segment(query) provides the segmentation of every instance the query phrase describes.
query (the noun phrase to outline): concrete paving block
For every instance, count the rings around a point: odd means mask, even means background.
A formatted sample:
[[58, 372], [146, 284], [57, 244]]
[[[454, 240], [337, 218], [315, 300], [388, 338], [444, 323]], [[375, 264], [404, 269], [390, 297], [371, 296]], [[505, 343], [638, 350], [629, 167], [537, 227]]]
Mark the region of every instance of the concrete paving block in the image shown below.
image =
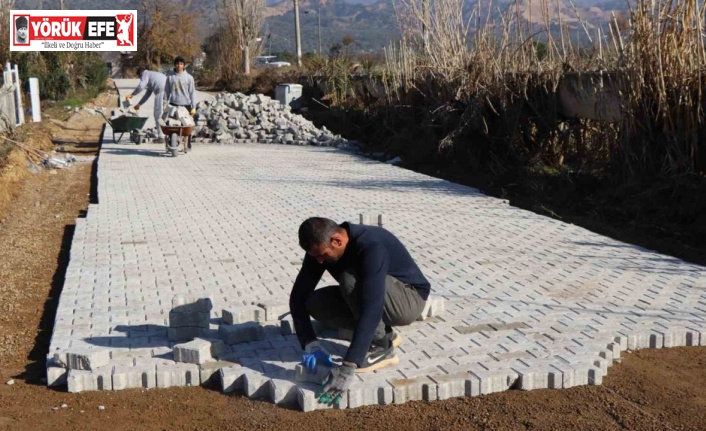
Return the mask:
[[235, 366], [225, 367], [220, 369], [220, 376], [222, 392], [225, 393], [230, 393], [242, 390], [244, 387], [244, 374], [247, 369], [239, 365], [233, 365]]
[[422, 401], [420, 400], [431, 401], [436, 400], [437, 396], [437, 392], [436, 383], [428, 377], [416, 377], [418, 378], [406, 379], [396, 379], [389, 382], [393, 388], [394, 404], [401, 404], [410, 401]]
[[442, 400], [458, 397], [471, 396], [474, 391], [472, 386], [474, 385], [478, 386], [477, 379], [468, 372], [463, 372], [447, 375], [432, 375], [428, 377], [437, 384], [437, 399]]
[[112, 390], [112, 367], [108, 366], [90, 370], [80, 370], [70, 369], [67, 378], [68, 392], [75, 393], [87, 391], [108, 390]]
[[253, 322], [248, 323], [236, 324], [235, 325], [221, 324], [219, 327], [219, 336], [226, 344], [231, 345], [247, 342], [256, 341], [260, 341], [265, 339], [265, 332], [263, 327], [257, 323]]
[[172, 298], [172, 311], [192, 313], [210, 313], [213, 307], [213, 301], [211, 297], [198, 297], [187, 295], [177, 295]]
[[222, 368], [226, 368], [238, 365], [233, 362], [229, 361], [218, 360], [218, 361], [205, 362], [205, 363], [199, 365], [199, 370], [201, 385], [208, 385], [213, 384], [220, 379], [220, 371]]
[[63, 367], [68, 369], [69, 365], [68, 357], [68, 353], [66, 350], [63, 350], [52, 353], [54, 354], [47, 355], [47, 361], [51, 361], [53, 364], [53, 366], [58, 366]]
[[431, 296], [427, 299], [427, 300], [421, 314], [417, 319], [417, 321], [424, 321], [429, 317], [429, 313], [431, 309], [431, 305], [432, 305], [430, 300]]
[[686, 345], [689, 346], [699, 346], [701, 342], [702, 333], [698, 330], [688, 329], [686, 333]]
[[293, 320], [290, 316], [286, 316], [286, 317], [280, 320], [280, 326], [281, 334], [284, 335], [288, 335], [295, 334], [295, 330], [293, 322]]
[[375, 405], [380, 403], [379, 398], [379, 388], [373, 385], [365, 384], [353, 384], [348, 391], [348, 408], [355, 408], [370, 405]]
[[296, 384], [288, 380], [278, 379], [272, 379], [268, 381], [269, 386], [270, 398], [275, 404], [282, 406], [293, 406], [297, 404], [297, 388]]
[[426, 302], [430, 302], [430, 306], [427, 317], [436, 317], [444, 315], [445, 305], [445, 298], [441, 297], [437, 297], [431, 296]]
[[157, 365], [156, 372], [156, 377], [157, 387], [162, 388], [186, 386], [196, 386], [200, 385], [200, 377], [198, 365], [190, 364], [179, 363], [174, 365]]
[[183, 328], [187, 327], [202, 328], [208, 328], [210, 321], [210, 313], [204, 312], [180, 312], [173, 310], [169, 312], [169, 328]]
[[173, 349], [174, 353], [174, 358], [176, 362], [180, 362], [198, 364], [202, 364], [211, 361], [225, 350], [225, 344], [220, 340], [209, 340], [197, 338], [187, 343], [175, 345]]
[[479, 395], [485, 395], [504, 391], [513, 386], [519, 376], [514, 373], [499, 371], [492, 371], [483, 369], [482, 367], [470, 367], [469, 372], [477, 378], [479, 382]]
[[92, 370], [106, 366], [110, 363], [110, 349], [94, 348], [96, 349], [78, 347], [80, 348], [73, 348], [67, 352], [68, 369], [81, 370]]
[[92, 372], [87, 370], [78, 370], [72, 369], [68, 371], [67, 378], [67, 382], [68, 392], [73, 393], [96, 390]]
[[147, 366], [155, 366], [159, 365], [164, 366], [171, 365], [175, 365], [177, 364], [174, 360], [166, 358], [160, 357], [140, 357], [134, 359], [134, 366], [138, 367]]
[[675, 330], [673, 331], [665, 331], [662, 333], [664, 342], [664, 347], [666, 348], [686, 346], [687, 344], [687, 330]]
[[222, 310], [222, 317], [223, 323], [230, 325], [252, 322], [262, 322], [266, 320], [265, 314], [266, 314], [264, 309], [255, 305], [247, 305], [243, 306], [233, 307]]
[[156, 376], [156, 365], [147, 365], [145, 366], [115, 366], [113, 369], [112, 379], [113, 377], [113, 390], [120, 390], [132, 388], [144, 388], [148, 389], [157, 387]]
[[307, 412], [316, 410], [335, 409], [345, 409], [348, 405], [348, 393], [344, 394], [338, 404], [330, 405], [320, 403], [317, 397], [321, 390], [321, 386], [305, 383], [301, 383], [297, 385], [297, 403], [302, 411]]
[[283, 318], [290, 313], [289, 304], [286, 302], [262, 303], [263, 302], [256, 304], [265, 310], [265, 321], [274, 321], [279, 320]]
[[621, 349], [619, 343], [615, 342], [616, 343], [610, 343], [607, 345], [607, 349], [611, 352], [613, 362], [620, 359]]
[[265, 399], [269, 398], [270, 394], [269, 382], [270, 378], [258, 372], [250, 370], [246, 370], [244, 374], [244, 393], [248, 398], [259, 399]]
[[175, 342], [187, 342], [192, 340], [203, 335], [205, 329], [196, 327], [181, 327], [179, 328], [168, 328], [168, 340]]
[[330, 367], [322, 365], [317, 365], [316, 372], [309, 372], [305, 366], [301, 364], [297, 364], [295, 368], [295, 381], [300, 382], [304, 382], [316, 384], [322, 384], [326, 380], [329, 375], [330, 371]]
[[624, 351], [628, 350], [628, 337], [624, 336], [618, 336], [614, 337], [614, 342], [618, 344], [620, 348], [620, 351]]
[[627, 349], [632, 351], [633, 350], [637, 350], [650, 347], [650, 333], [632, 333], [627, 338]]
[[51, 387], [67, 385], [67, 381], [68, 369], [63, 367], [51, 366], [46, 367], [47, 375], [47, 386]]
[[516, 384], [518, 389], [523, 390], [545, 389], [549, 387], [549, 371], [540, 369], [543, 367], [534, 367], [530, 364], [528, 367], [512, 367], [518, 373], [519, 379]]
[[438, 297], [430, 295], [427, 300], [424, 308], [420, 317], [416, 320], [420, 321], [424, 321], [432, 317], [437, 317], [443, 315], [445, 308], [445, 299], [442, 297]]

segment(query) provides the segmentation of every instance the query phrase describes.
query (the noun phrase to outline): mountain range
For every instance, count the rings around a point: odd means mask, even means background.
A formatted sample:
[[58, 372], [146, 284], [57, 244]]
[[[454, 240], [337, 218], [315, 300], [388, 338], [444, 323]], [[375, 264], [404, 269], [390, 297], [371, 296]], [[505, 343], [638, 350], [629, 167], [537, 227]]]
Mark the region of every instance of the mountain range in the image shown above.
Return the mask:
[[[345, 35], [354, 41], [349, 48], [353, 51], [378, 52], [400, 36], [394, 4], [399, 0], [299, 0], [302, 52], [317, 52], [320, 45], [323, 52], [327, 52], [332, 45], [340, 42]], [[562, 6], [557, 8], [557, 2], [536, 0], [520, 0], [517, 6], [509, 0], [495, 0], [493, 14], [504, 14], [512, 7], [511, 17], [518, 11], [524, 21], [540, 27], [545, 26], [541, 14], [543, 8], [554, 18], [550, 26], [558, 28], [559, 22], [578, 32], [594, 32], [597, 27], [605, 28], [606, 23], [612, 19], [612, 12], [626, 8], [625, 3], [617, 0], [574, 0], [573, 4], [562, 0]], [[263, 39], [263, 49], [265, 53], [288, 51], [295, 52], [293, 2], [289, 0], [266, 0], [266, 19], [261, 32]], [[219, 21], [216, 5], [219, 0], [194, 1], [190, 0], [172, 0], [187, 12], [196, 14], [200, 37], [204, 38], [214, 31]], [[140, 0], [64, 0], [65, 7], [71, 9], [139, 9]], [[59, 9], [60, 0], [16, 0], [14, 9]], [[466, 0], [465, 10], [468, 15], [480, 0]]]

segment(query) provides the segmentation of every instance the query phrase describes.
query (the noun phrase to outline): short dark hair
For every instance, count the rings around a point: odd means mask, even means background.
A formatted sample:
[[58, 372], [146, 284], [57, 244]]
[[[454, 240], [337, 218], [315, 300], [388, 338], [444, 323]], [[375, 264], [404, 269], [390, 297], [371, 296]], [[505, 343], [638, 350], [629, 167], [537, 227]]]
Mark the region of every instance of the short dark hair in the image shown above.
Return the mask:
[[141, 77], [142, 73], [146, 70], [146, 67], [144, 66], [138, 66], [136, 70], [136, 75], [139, 77]]
[[336, 222], [330, 219], [318, 217], [313, 217], [304, 221], [300, 226], [298, 231], [299, 243], [300, 247], [306, 251], [310, 250], [315, 246], [326, 244], [330, 241], [331, 237], [342, 229]]
[[174, 60], [174, 65], [181, 62], [182, 63], [186, 64], [185, 58], [181, 56], [177, 56]]

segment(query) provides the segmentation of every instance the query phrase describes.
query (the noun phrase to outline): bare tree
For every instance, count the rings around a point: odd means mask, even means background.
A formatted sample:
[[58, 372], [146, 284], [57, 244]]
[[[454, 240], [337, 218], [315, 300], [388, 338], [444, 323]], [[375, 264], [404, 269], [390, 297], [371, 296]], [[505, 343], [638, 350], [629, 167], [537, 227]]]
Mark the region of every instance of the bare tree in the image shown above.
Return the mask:
[[134, 55], [135, 62], [150, 67], [154, 65], [159, 67], [163, 61], [170, 62], [177, 55], [183, 55], [189, 62], [200, 53], [200, 49], [195, 26], [195, 14], [186, 12], [191, 0], [142, 0], [139, 9], [142, 19], [139, 25], [138, 40], [138, 50]]
[[0, 53], [0, 68], [9, 58], [9, 46], [10, 34], [15, 23], [9, 26], [6, 24], [10, 23], [10, 12], [14, 7], [14, 0], [0, 0], [0, 23], [4, 23], [0, 27], [0, 42]]
[[250, 75], [250, 59], [253, 54], [256, 54], [260, 47], [257, 41], [257, 37], [260, 32], [264, 19], [264, 12], [265, 4], [264, 0], [221, 0], [221, 7], [223, 10], [226, 21], [226, 31], [230, 34], [228, 40], [240, 49], [242, 65], [242, 70], [245, 75]]

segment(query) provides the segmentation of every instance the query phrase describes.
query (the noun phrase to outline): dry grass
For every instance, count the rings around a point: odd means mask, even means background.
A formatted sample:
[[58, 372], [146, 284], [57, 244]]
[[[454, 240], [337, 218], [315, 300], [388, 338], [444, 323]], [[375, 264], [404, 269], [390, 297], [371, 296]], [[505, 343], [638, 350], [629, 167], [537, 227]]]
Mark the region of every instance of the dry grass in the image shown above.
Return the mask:
[[[629, 177], [694, 174], [701, 175], [706, 171], [706, 134], [704, 122], [706, 58], [704, 5], [695, 0], [638, 1], [626, 16], [614, 15], [610, 23], [602, 29], [584, 22], [571, 0], [530, 0], [521, 5], [518, 1], [499, 14], [493, 1], [479, 1], [468, 7], [465, 0], [401, 0], [396, 8], [402, 39], [387, 48], [380, 78], [386, 96], [368, 110], [399, 112], [399, 106], [414, 112], [410, 119], [436, 128], [448, 106], [462, 102], [468, 111], [452, 134], [430, 134], [441, 150], [453, 146], [467, 146], [469, 134], [474, 137], [474, 157], [482, 154], [498, 166], [510, 161], [528, 165], [539, 164], [552, 169], [562, 168], [568, 161], [579, 167], [596, 164], [609, 167], [611, 172]], [[610, 124], [593, 120], [566, 119], [561, 116], [557, 91], [566, 71], [585, 73], [612, 72], [620, 97], [621, 120]], [[326, 77], [332, 104], [351, 104], [351, 74], [330, 59], [316, 69]], [[570, 18], [559, 10], [573, 10], [577, 16]], [[527, 15], [538, 12], [542, 16], [527, 20]], [[603, 92], [599, 84], [594, 91]]]

